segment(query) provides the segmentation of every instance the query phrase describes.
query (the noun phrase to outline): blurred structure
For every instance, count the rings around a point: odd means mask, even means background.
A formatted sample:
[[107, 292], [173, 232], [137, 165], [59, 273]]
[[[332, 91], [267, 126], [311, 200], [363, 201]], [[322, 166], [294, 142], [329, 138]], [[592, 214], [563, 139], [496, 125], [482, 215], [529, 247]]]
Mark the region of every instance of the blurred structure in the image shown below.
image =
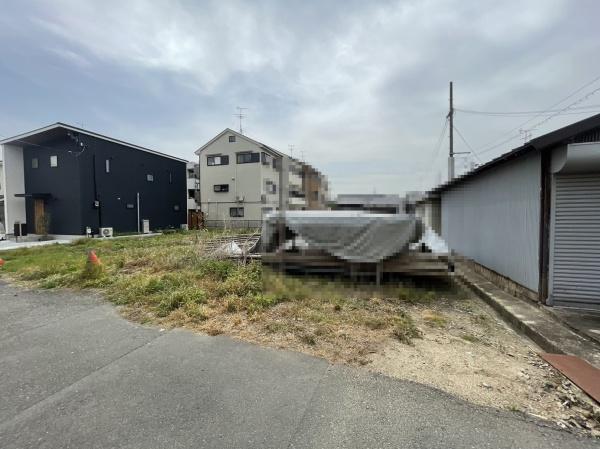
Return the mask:
[[417, 204], [425, 195], [425, 193], [420, 191], [410, 191], [405, 194], [404, 201], [404, 212], [412, 214], [416, 213], [416, 208]]
[[264, 253], [262, 257], [263, 263], [276, 267], [282, 271], [304, 274], [321, 274], [347, 276], [353, 279], [376, 279], [378, 285], [384, 277], [396, 275], [435, 276], [446, 276], [452, 269], [447, 247], [436, 234], [425, 228], [416, 216], [405, 214], [375, 214], [363, 211], [287, 211], [282, 214], [273, 213], [266, 216], [261, 238]]
[[187, 179], [187, 199], [188, 225], [189, 229], [200, 229], [202, 225], [202, 217], [200, 207], [200, 192], [199, 169], [199, 163], [188, 162], [186, 167]]
[[322, 210], [327, 208], [330, 200], [329, 195], [329, 185], [327, 177], [311, 165], [306, 163], [302, 163], [303, 173], [303, 189], [306, 199], [306, 210]]
[[415, 204], [415, 213], [423, 222], [425, 226], [434, 230], [438, 235], [442, 235], [441, 224], [441, 203], [440, 196], [435, 194], [427, 195], [420, 199]]
[[383, 214], [398, 214], [404, 212], [404, 201], [398, 194], [339, 194], [336, 199], [331, 205], [333, 210], [362, 211]]

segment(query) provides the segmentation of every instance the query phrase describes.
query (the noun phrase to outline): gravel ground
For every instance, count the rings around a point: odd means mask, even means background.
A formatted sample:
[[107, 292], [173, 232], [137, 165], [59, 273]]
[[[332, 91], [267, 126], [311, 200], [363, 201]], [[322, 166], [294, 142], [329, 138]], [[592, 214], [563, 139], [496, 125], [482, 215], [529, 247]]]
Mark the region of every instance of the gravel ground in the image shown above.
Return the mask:
[[414, 340], [411, 347], [390, 339], [378, 351], [370, 355], [368, 368], [395, 377], [434, 386], [475, 403], [522, 412], [555, 422], [561, 427], [600, 436], [600, 409], [580, 390], [537, 355], [542, 350], [528, 339], [518, 334], [506, 325], [489, 306], [475, 298], [457, 303], [440, 303], [435, 309], [418, 307], [412, 311], [412, 316], [423, 331], [423, 338]]

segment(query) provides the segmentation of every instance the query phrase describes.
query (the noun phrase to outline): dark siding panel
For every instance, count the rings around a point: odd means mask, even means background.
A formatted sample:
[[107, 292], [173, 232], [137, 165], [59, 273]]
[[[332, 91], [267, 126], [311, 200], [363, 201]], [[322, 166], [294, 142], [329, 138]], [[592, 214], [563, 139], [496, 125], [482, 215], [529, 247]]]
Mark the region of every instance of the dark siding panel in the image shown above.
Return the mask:
[[[82, 190], [83, 198], [83, 218], [84, 226], [99, 227], [112, 227], [118, 232], [137, 232], [136, 192], [140, 193], [140, 219], [150, 219], [151, 230], [175, 227], [187, 222], [186, 211], [187, 196], [186, 185], [186, 163], [178, 161], [87, 136], [83, 136], [87, 145], [89, 152], [82, 162], [82, 183], [87, 187]], [[101, 204], [101, 224], [98, 212], [93, 206], [94, 198], [94, 155], [96, 159], [95, 168], [96, 190]], [[105, 164], [108, 158], [110, 162], [110, 173], [106, 173]], [[153, 174], [154, 182], [146, 181], [147, 174]], [[134, 209], [127, 209], [127, 203], [134, 204]], [[179, 211], [174, 210], [175, 205], [179, 205]], [[168, 181], [171, 172], [171, 182]]]
[[[141, 218], [150, 220], [151, 230], [175, 227], [187, 222], [186, 163], [81, 134], [80, 138], [86, 145], [86, 151], [77, 155], [76, 145], [64, 132], [65, 138], [26, 148], [24, 152], [26, 193], [50, 193], [54, 198], [48, 202], [47, 209], [51, 215], [50, 232], [56, 234], [83, 234], [87, 225], [95, 231], [101, 226], [114, 228], [116, 232], [137, 232], [136, 192], [140, 192], [141, 206]], [[27, 199], [27, 218], [31, 231], [33, 224], [33, 200]], [[49, 156], [53, 154], [59, 155], [58, 168], [50, 168]], [[39, 169], [31, 169], [31, 157], [39, 157]], [[105, 166], [106, 158], [111, 160], [111, 173], [106, 173]], [[100, 210], [94, 208], [93, 203], [97, 197], [101, 204]], [[154, 182], [147, 182], [146, 174], [154, 175]], [[135, 205], [133, 209], [127, 209], [127, 203]], [[179, 205], [179, 211], [174, 210], [175, 205]]]
[[[68, 151], [76, 149], [73, 142], [66, 138], [44, 143], [43, 146], [33, 146], [25, 147], [23, 153], [26, 194], [51, 194], [52, 198], [46, 201], [45, 210], [49, 217], [49, 232], [53, 234], [82, 234], [81, 215], [81, 198], [78, 179], [78, 158]], [[34, 233], [34, 199], [28, 198], [26, 202], [26, 215], [29, 232]], [[58, 157], [58, 167], [50, 168], [50, 158], [53, 154]], [[35, 157], [39, 158], [38, 168], [33, 170], [31, 160]]]

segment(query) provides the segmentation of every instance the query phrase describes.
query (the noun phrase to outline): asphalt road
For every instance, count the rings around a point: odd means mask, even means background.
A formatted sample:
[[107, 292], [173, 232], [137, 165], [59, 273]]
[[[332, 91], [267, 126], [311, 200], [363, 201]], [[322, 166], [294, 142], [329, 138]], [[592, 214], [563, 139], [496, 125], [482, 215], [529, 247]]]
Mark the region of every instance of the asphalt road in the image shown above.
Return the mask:
[[297, 353], [267, 349], [222, 337], [203, 336], [180, 330], [167, 331], [133, 324], [119, 317], [114, 308], [97, 297], [73, 293], [24, 291], [0, 283], [0, 447], [4, 449], [21, 448], [140, 448], [428, 448], [600, 448], [599, 442], [573, 435], [514, 414], [473, 405], [431, 388], [337, 365]]

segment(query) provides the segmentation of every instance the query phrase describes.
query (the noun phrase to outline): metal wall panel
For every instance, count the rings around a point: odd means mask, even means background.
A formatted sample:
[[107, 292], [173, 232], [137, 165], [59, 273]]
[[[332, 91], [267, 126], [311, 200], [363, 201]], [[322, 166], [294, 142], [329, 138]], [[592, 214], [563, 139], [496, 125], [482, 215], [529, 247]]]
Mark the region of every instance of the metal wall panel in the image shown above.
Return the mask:
[[482, 173], [457, 185], [442, 193], [442, 235], [451, 249], [504, 276], [534, 291], [538, 291], [539, 267], [540, 197], [541, 181], [541, 159], [538, 153], [525, 156]]
[[556, 174], [554, 181], [554, 212], [552, 218], [551, 281], [551, 297], [554, 305], [591, 308], [600, 309], [600, 174]]

